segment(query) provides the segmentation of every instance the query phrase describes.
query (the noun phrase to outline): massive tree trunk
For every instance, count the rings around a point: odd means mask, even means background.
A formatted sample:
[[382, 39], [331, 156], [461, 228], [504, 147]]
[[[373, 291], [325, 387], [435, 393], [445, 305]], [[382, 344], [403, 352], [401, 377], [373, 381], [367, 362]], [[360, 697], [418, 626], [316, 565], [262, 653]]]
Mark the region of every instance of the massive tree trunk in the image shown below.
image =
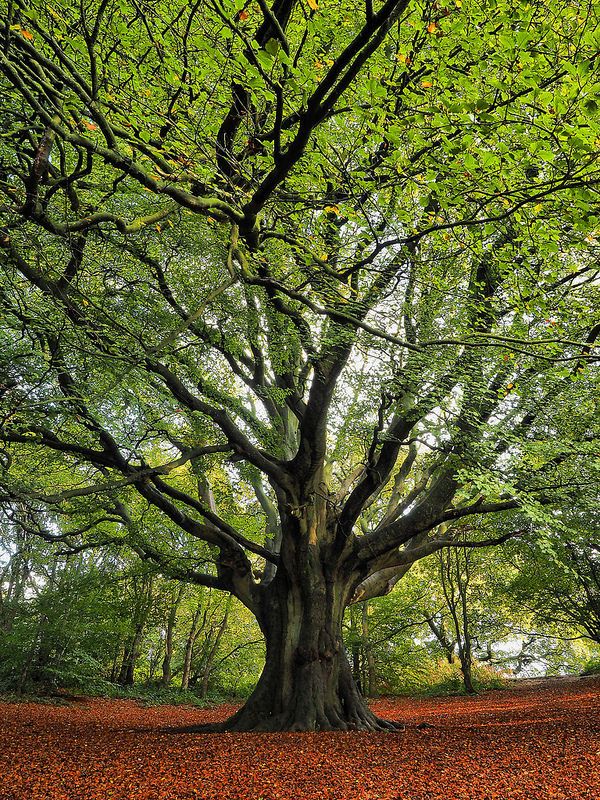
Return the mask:
[[244, 707], [223, 726], [225, 730], [305, 731], [320, 730], [381, 730], [393, 728], [392, 724], [379, 719], [371, 712], [357, 687], [342, 641], [341, 625], [343, 608], [334, 602], [323, 602], [323, 598], [314, 598], [306, 604], [295, 586], [291, 588], [279, 607], [272, 603], [270, 611], [262, 621], [267, 645], [265, 666], [256, 688]]
[[263, 672], [254, 691], [242, 709], [221, 726], [220, 730], [241, 731], [396, 730], [394, 723], [379, 719], [372, 713], [357, 686], [342, 641], [342, 623], [344, 611], [351, 593], [348, 577], [329, 546], [319, 546], [323, 540], [311, 535], [302, 537], [285, 537], [281, 564], [274, 579], [262, 588], [257, 617], [266, 640], [266, 661]]

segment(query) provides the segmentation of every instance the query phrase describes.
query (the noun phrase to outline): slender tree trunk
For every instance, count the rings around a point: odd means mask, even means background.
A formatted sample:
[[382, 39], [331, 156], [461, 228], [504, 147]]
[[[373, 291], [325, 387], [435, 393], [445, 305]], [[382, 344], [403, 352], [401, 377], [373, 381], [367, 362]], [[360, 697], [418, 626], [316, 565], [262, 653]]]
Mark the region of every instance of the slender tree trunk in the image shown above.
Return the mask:
[[352, 671], [353, 677], [358, 689], [362, 692], [362, 685], [363, 681], [361, 671], [361, 653], [359, 644], [356, 641], [352, 646]]
[[467, 694], [476, 694], [476, 690], [473, 684], [472, 675], [472, 660], [470, 651], [467, 646], [459, 648], [459, 655], [461, 666], [461, 671], [463, 675], [463, 681]]
[[119, 661], [120, 647], [120, 643], [115, 651], [114, 655], [109, 679], [111, 683], [116, 683], [118, 678], [119, 670]]
[[472, 648], [468, 610], [468, 587], [470, 579], [469, 559], [467, 554], [461, 554], [457, 550], [452, 554], [440, 555], [442, 585], [454, 625], [456, 640], [464, 687], [468, 694], [477, 694], [472, 679]]
[[173, 641], [178, 609], [182, 599], [185, 585], [181, 585], [172, 600], [169, 610], [165, 632], [165, 650], [162, 665], [162, 671], [161, 684], [166, 687], [170, 685], [172, 678], [172, 672], [171, 667], [173, 652]]
[[369, 637], [368, 606], [368, 600], [362, 604], [361, 625], [361, 637], [366, 669], [363, 690], [366, 697], [372, 697], [376, 686], [376, 671], [374, 658]]
[[17, 694], [21, 695], [24, 690], [35, 658], [39, 637], [39, 628], [36, 630], [35, 637], [22, 664], [17, 685]]
[[186, 640], [183, 669], [182, 673], [181, 688], [186, 691], [189, 687], [194, 646], [197, 639], [206, 621], [206, 612], [205, 610], [204, 619], [202, 625], [199, 624], [202, 607], [202, 601], [200, 601], [197, 606], [192, 619], [192, 623]]
[[464, 684], [466, 690], [468, 694], [477, 694], [472, 679], [472, 654], [471, 627], [468, 612], [468, 600], [467, 596], [470, 579], [470, 566], [468, 554], [464, 553], [464, 574], [460, 567], [459, 556], [457, 552], [456, 556], [457, 568], [457, 582], [459, 590], [461, 617], [462, 615], [462, 623], [463, 639], [459, 651]]
[[207, 653], [205, 662], [203, 666], [201, 684], [200, 696], [204, 698], [208, 693], [208, 683], [213, 667], [215, 658], [222, 638], [227, 626], [231, 602], [231, 596], [227, 602], [227, 606], [222, 620], [218, 627], [215, 639]]
[[140, 648], [143, 632], [143, 625], [138, 625], [132, 637], [128, 639], [124, 649], [123, 658], [119, 675], [118, 683], [124, 686], [133, 686], [134, 682], [135, 667], [140, 655]]
[[476, 694], [476, 690], [473, 683], [472, 674], [472, 647], [470, 631], [470, 625], [468, 617], [468, 612], [466, 592], [459, 578], [463, 634], [462, 640], [459, 644], [459, 656], [465, 689], [468, 694]]
[[142, 640], [147, 621], [152, 607], [154, 579], [152, 575], [144, 575], [139, 578], [133, 577], [132, 586], [134, 600], [132, 624], [132, 631], [125, 643], [123, 658], [119, 674], [118, 683], [124, 686], [132, 686], [134, 682], [135, 667], [140, 655]]
[[446, 632], [443, 617], [438, 624], [433, 617], [426, 617], [425, 618], [428, 625], [444, 652], [446, 659], [449, 664], [453, 664], [455, 659], [455, 652], [456, 642], [450, 639]]

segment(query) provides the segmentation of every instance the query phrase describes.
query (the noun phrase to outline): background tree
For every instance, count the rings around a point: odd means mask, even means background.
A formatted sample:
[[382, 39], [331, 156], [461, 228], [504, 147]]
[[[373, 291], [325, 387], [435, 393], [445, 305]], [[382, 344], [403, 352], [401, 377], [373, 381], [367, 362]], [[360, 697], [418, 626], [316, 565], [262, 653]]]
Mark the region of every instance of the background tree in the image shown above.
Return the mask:
[[590, 317], [597, 297], [596, 216], [598, 126], [593, 82], [598, 27], [592, 6], [463, 2], [451, 8], [399, 0], [319, 9], [296, 0], [251, 4], [214, 0], [201, 4], [96, 0], [52, 7], [14, 1], [0, 36], [4, 135], [1, 146], [2, 230], [2, 501], [8, 514], [20, 503], [72, 548], [116, 543], [157, 564], [165, 575], [234, 594], [255, 615], [266, 640], [266, 666], [253, 695], [226, 727], [241, 730], [387, 727], [363, 703], [342, 645], [342, 616], [347, 604], [386, 593], [417, 560], [444, 547], [486, 544], [455, 539], [443, 526], [466, 517], [514, 510], [540, 521], [597, 479], [591, 459], [598, 422], [587, 400], [599, 327]]
[[532, 614], [537, 625], [542, 627], [555, 625], [573, 627], [578, 634], [600, 644], [600, 539], [595, 521], [595, 512], [585, 513], [585, 504], [581, 503], [578, 512], [564, 514], [565, 526], [559, 535], [550, 538], [538, 538], [533, 541], [523, 542], [515, 555], [519, 568], [510, 587], [515, 599]]

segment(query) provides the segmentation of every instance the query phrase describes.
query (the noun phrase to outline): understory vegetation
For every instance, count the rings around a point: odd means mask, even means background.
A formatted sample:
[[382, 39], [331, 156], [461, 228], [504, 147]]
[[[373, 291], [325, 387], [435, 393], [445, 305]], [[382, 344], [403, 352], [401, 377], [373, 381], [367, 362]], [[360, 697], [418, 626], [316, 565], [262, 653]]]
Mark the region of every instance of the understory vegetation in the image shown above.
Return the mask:
[[[146, 703], [180, 703], [200, 705], [249, 696], [264, 665], [264, 643], [254, 619], [241, 604], [216, 592], [163, 578], [157, 570], [114, 552], [60, 556], [37, 538], [20, 536], [18, 552], [7, 557], [12, 543], [5, 537], [0, 600], [0, 691], [6, 696], [48, 696], [56, 702], [69, 693], [139, 699]], [[551, 610], [557, 604], [557, 581], [562, 581], [562, 594], [577, 595], [577, 576], [555, 560], [553, 582], [548, 581], [548, 564], [542, 589], [536, 583], [540, 567], [529, 545], [521, 544], [499, 552], [479, 552], [457, 561], [455, 554], [438, 555], [419, 565], [390, 596], [351, 606], [344, 621], [344, 638], [357, 682], [365, 696], [459, 694], [468, 691], [459, 649], [468, 641], [473, 690], [507, 687], [513, 678], [600, 672], [600, 644], [589, 637], [582, 626], [556, 617]], [[586, 587], [600, 599], [598, 585]]]

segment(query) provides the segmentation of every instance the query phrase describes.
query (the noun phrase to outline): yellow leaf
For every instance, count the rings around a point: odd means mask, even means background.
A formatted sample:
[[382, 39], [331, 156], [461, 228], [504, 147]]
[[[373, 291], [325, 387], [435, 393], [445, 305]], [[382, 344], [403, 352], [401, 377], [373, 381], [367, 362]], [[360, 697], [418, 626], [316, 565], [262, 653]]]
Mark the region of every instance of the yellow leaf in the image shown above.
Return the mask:
[[332, 213], [336, 215], [339, 215], [339, 207], [336, 205], [328, 205], [330, 206], [326, 206], [324, 210], [328, 213]]
[[436, 23], [435, 22], [431, 22], [427, 27], [427, 32], [431, 34], [435, 33], [438, 29], [438, 27]]
[[536, 214], [540, 212], [542, 208], [542, 204], [540, 203], [539, 203], [534, 206], [533, 210]]
[[430, 88], [433, 86], [432, 82], [428, 81], [422, 81], [421, 86], [424, 88]]
[[462, 6], [462, 0], [455, 0], [455, 6], [460, 9]]
[[316, 11], [318, 10], [318, 5], [317, 0], [307, 0], [308, 6], [309, 6], [311, 10]]

